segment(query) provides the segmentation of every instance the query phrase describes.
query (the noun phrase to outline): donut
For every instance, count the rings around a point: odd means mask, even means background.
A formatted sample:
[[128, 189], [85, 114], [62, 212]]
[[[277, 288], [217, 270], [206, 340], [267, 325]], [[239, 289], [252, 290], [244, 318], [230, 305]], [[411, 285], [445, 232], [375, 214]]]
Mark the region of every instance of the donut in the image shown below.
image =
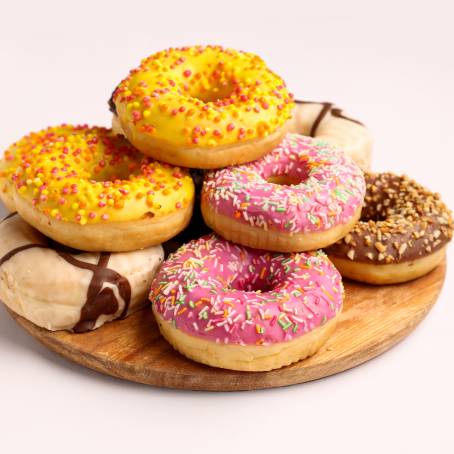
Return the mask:
[[452, 239], [454, 225], [451, 213], [439, 196], [406, 176], [389, 173], [365, 173], [367, 188], [361, 219], [345, 237], [327, 249], [328, 255], [344, 277], [372, 284], [390, 284], [404, 282], [423, 276], [439, 265], [445, 257], [446, 244]]
[[196, 46], [192, 47], [173, 48], [156, 53], [145, 59], [116, 87], [109, 105], [114, 112], [113, 125], [115, 132], [124, 134], [132, 144], [145, 154], [164, 162], [185, 167], [205, 169], [220, 168], [230, 165], [249, 162], [259, 158], [275, 147], [285, 134], [285, 123], [290, 119], [294, 103], [282, 79], [269, 69], [261, 58], [253, 54], [215, 46]]
[[342, 110], [329, 102], [319, 102], [295, 100], [295, 105], [292, 118], [287, 124], [287, 128], [289, 132], [297, 133], [323, 140], [341, 149], [348, 155], [364, 170], [369, 170], [371, 163], [373, 140], [372, 136], [369, 130], [359, 121], [344, 115]]
[[365, 191], [364, 177], [358, 166], [346, 155], [323, 142], [295, 134], [288, 134], [280, 145], [265, 157], [255, 162], [208, 173], [205, 179], [202, 194], [201, 208], [206, 224], [218, 234], [231, 241], [251, 247], [282, 252], [296, 252], [316, 249], [328, 246], [344, 236], [359, 219]]
[[303, 253], [279, 254], [253, 249], [233, 244], [212, 234], [185, 244], [165, 261], [153, 282], [150, 297], [154, 314], [163, 337], [177, 350], [191, 359], [211, 366], [242, 371], [265, 371], [285, 366], [311, 355], [320, 349], [334, 329], [342, 308], [344, 293], [340, 274], [322, 251]]
[[124, 317], [146, 305], [148, 292], [153, 278], [163, 259], [163, 251], [161, 246], [153, 246], [140, 251], [117, 253], [97, 253], [72, 250], [50, 240], [26, 223], [15, 213], [0, 222], [0, 300], [10, 309], [38, 326], [51, 330], [67, 330], [75, 332], [83, 332], [96, 329], [108, 321]]
[[14, 193], [13, 184], [11, 178], [19, 163], [18, 157], [16, 152], [17, 146], [28, 146], [33, 137], [33, 133], [25, 137], [18, 143], [13, 144], [9, 149], [4, 152], [3, 156], [0, 160], [0, 200], [9, 212], [15, 212]]
[[186, 170], [158, 162], [142, 155], [122, 137], [117, 137], [108, 129], [96, 127], [63, 125], [49, 128], [33, 134], [14, 145], [10, 150], [15, 157], [12, 161], [15, 170], [9, 178], [14, 184], [14, 206], [25, 220], [50, 238], [67, 246], [86, 251], [129, 251], [162, 243], [184, 229], [191, 217], [194, 197], [193, 181]]

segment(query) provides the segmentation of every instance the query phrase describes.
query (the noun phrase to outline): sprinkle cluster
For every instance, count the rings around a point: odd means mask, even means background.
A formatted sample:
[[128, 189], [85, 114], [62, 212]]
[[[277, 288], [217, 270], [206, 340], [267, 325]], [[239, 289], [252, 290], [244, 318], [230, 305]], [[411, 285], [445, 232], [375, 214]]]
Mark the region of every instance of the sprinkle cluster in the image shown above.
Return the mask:
[[[338, 224], [348, 222], [363, 202], [365, 191], [365, 184], [363, 174], [357, 165], [343, 153], [331, 148], [328, 144], [306, 137], [295, 134], [287, 134], [286, 138], [272, 152], [261, 159], [247, 164], [210, 172], [205, 179], [202, 195], [202, 203], [210, 204], [218, 213], [266, 231], [272, 229], [292, 234], [313, 231], [323, 231], [331, 228]], [[295, 183], [287, 186], [270, 182], [277, 177], [282, 177]]]
[[361, 218], [352, 231], [336, 244], [330, 247], [327, 252], [336, 256], [344, 256], [352, 260], [366, 262], [374, 262], [385, 264], [409, 261], [431, 254], [442, 247], [452, 239], [454, 225], [451, 212], [442, 201], [439, 194], [433, 193], [405, 175], [397, 175], [390, 173], [365, 173], [367, 190]]
[[185, 244], [167, 259], [154, 281], [150, 298], [156, 309], [167, 321], [171, 321], [175, 327], [187, 333], [220, 343], [247, 345], [264, 345], [291, 340], [308, 332], [334, 317], [341, 309], [344, 295], [341, 276], [322, 251], [306, 253], [280, 254], [248, 248], [230, 243], [213, 235], [209, 235]]
[[[10, 195], [12, 191], [12, 180], [11, 178], [20, 162], [19, 156], [16, 152], [15, 147], [15, 143], [11, 148], [5, 151], [2, 158], [0, 158], [0, 193], [2, 193]], [[21, 140], [22, 143], [28, 144], [34, 138], [36, 134], [32, 133]]]
[[131, 71], [128, 77], [119, 84], [113, 95], [113, 100], [122, 125], [130, 125], [125, 130], [133, 129], [148, 136], [153, 140], [179, 147], [214, 147], [264, 137], [274, 132], [290, 118], [294, 103], [282, 79], [267, 68], [263, 60], [257, 55], [216, 46], [195, 46], [164, 50], [144, 59], [139, 67]]
[[124, 139], [113, 135], [109, 129], [95, 127], [63, 125], [49, 128], [25, 137], [13, 145], [6, 151], [3, 171], [14, 183], [20, 196], [28, 200], [36, 209], [58, 220], [76, 222], [82, 225], [99, 222], [136, 220], [145, 217], [165, 216], [192, 203], [194, 195], [194, 188], [192, 180], [185, 170], [145, 158]]

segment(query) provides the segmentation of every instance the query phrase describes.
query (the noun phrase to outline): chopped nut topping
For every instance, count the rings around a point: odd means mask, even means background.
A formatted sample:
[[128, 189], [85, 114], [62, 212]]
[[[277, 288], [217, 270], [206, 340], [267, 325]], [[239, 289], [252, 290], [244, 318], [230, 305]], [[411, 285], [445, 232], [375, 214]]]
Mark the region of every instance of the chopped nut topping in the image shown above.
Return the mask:
[[375, 242], [375, 244], [374, 245], [377, 250], [381, 253], [385, 252], [386, 250], [386, 246], [380, 242]]
[[367, 188], [365, 199], [360, 220], [342, 242], [330, 247], [352, 260], [360, 261], [365, 259], [389, 263], [415, 259], [428, 254], [441, 247], [452, 239], [454, 226], [451, 212], [442, 201], [440, 195], [431, 192], [405, 175], [401, 176], [390, 173], [375, 173], [365, 172]]

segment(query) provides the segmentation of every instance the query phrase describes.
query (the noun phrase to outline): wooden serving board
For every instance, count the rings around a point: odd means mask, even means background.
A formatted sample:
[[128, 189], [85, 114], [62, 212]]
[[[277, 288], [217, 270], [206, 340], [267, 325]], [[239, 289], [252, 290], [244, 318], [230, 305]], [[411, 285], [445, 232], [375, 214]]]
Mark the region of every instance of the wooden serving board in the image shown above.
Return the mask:
[[377, 287], [346, 282], [346, 301], [336, 331], [321, 350], [310, 358], [287, 367], [269, 372], [237, 372], [208, 367], [189, 360], [176, 352], [160, 335], [150, 309], [145, 309], [134, 314], [127, 319], [106, 324], [98, 330], [83, 334], [73, 334], [65, 332], [50, 332], [40, 328], [11, 312], [12, 317], [29, 333], [47, 347], [67, 358], [86, 367], [123, 379], [161, 387], [197, 390], [224, 391], [246, 390], [277, 387], [306, 382], [338, 373], [351, 368], [373, 358], [387, 350], [404, 338], [422, 321], [434, 304], [442, 287], [446, 270], [446, 262], [423, 278], [405, 284]]

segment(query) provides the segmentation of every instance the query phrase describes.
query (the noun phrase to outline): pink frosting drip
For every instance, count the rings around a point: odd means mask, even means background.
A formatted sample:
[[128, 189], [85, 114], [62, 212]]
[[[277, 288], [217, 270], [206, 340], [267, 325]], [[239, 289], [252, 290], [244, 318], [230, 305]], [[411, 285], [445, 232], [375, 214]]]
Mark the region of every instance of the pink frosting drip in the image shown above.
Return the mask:
[[306, 334], [335, 316], [341, 309], [344, 295], [341, 276], [322, 251], [303, 253], [282, 254], [252, 249], [234, 244], [213, 235], [209, 235], [185, 244], [164, 263], [154, 281], [150, 298], [155, 308], [164, 319], [173, 323], [175, 327], [188, 334], [216, 342], [246, 345], [268, 345], [279, 342], [286, 342]]
[[[362, 171], [347, 155], [323, 142], [296, 134], [288, 134], [279, 146], [263, 158], [251, 163], [210, 172], [206, 177], [202, 194], [203, 200], [215, 208], [216, 212], [264, 230], [272, 229], [290, 233], [297, 233], [327, 230], [339, 224], [346, 224], [362, 204], [365, 193], [365, 183]], [[271, 183], [266, 180], [271, 176], [285, 176], [300, 183], [291, 186], [287, 186]]]

